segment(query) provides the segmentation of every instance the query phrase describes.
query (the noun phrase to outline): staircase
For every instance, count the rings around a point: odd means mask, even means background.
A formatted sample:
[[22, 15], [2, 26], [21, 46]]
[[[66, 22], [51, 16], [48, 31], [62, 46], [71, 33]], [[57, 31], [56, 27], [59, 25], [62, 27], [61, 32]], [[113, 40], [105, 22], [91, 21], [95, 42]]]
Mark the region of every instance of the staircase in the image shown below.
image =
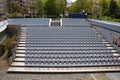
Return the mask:
[[61, 26], [60, 23], [60, 19], [52, 19], [51, 24], [51, 26]]

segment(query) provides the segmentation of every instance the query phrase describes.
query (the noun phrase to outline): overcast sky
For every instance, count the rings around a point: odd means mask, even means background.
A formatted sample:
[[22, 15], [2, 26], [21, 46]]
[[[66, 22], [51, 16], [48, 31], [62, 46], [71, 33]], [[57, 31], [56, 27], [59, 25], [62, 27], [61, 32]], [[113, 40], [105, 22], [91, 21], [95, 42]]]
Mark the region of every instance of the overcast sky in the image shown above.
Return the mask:
[[71, 2], [75, 2], [77, 0], [66, 0], [70, 3]]

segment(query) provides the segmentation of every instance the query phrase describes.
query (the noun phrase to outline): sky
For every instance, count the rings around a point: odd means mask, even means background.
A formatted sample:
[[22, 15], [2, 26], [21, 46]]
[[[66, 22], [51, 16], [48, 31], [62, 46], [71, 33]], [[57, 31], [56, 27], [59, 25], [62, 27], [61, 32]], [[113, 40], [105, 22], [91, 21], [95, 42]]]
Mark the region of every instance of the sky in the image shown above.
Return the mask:
[[67, 0], [69, 3], [77, 1], [75, 0]]

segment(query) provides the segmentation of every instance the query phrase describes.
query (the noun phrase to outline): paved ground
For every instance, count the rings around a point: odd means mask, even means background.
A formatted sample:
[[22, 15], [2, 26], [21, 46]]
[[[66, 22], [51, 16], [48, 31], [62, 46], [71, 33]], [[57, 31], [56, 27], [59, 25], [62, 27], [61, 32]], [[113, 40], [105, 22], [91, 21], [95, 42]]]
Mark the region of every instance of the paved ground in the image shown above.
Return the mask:
[[105, 74], [103, 73], [77, 73], [63, 74], [51, 74], [49, 73], [50, 74], [45, 74], [35, 73], [37, 74], [33, 73], [18, 73], [20, 74], [16, 73], [9, 73], [5, 72], [7, 71], [7, 66], [8, 68], [7, 62], [2, 63], [3, 65], [0, 64], [1, 65], [0, 68], [0, 80], [108, 80]]
[[1, 71], [3, 72], [0, 72], [0, 80], [94, 80], [94, 78], [89, 74], [27, 74], [21, 73], [23, 74], [11, 73], [6, 73], [5, 71]]
[[106, 77], [107, 76], [109, 80], [120, 80], [120, 72], [116, 73], [106, 73]]
[[113, 36], [115, 35], [119, 35], [120, 37], [120, 33], [108, 30], [103, 28], [98, 27], [94, 27], [98, 30], [99, 30], [102, 35], [104, 35], [104, 36], [106, 39], [107, 40], [114, 46], [117, 50], [118, 51], [120, 52], [120, 47], [116, 46], [118, 45], [113, 44]]
[[23, 74], [11, 73], [7, 73], [4, 71], [1, 73], [0, 71], [0, 80], [109, 80], [104, 73], [77, 73], [75, 74], [76, 73], [66, 74], [29, 74], [21, 73]]
[[8, 63], [0, 59], [0, 61], [3, 63], [0, 63], [0, 80], [96, 80], [96, 79], [93, 74], [92, 76], [90, 73], [85, 73], [83, 74], [79, 73], [73, 74], [75, 73], [67, 74], [45, 74], [35, 73], [37, 74], [33, 73], [18, 73], [20, 74], [16, 73], [8, 73], [6, 72], [8, 68], [8, 64], [7, 66]]
[[[116, 46], [118, 45], [113, 44], [113, 36], [115, 35], [119, 35], [120, 37], [120, 33], [119, 33], [105, 29], [104, 28], [96, 27], [97, 31], [98, 29], [103, 36], [104, 34], [104, 36], [116, 49], [116, 50], [120, 52], [120, 47]], [[120, 72], [116, 72], [118, 73], [106, 73], [106, 77], [107, 76], [109, 80], [120, 80]]]

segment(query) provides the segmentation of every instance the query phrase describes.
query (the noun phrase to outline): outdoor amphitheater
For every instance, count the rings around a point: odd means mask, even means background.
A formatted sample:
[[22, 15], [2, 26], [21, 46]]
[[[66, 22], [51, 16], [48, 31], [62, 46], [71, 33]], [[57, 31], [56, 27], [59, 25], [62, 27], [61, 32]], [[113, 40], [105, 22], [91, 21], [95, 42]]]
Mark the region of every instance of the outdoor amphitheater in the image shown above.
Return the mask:
[[[30, 72], [47, 73], [51, 72], [55, 73], [82, 72], [109, 72], [120, 71], [120, 55], [119, 50], [116, 49], [113, 45], [106, 37], [103, 31], [103, 33], [97, 28], [105, 28], [109, 30], [116, 31], [117, 33], [120, 29], [112, 26], [114, 26], [113, 24], [110, 28], [103, 25], [110, 25], [107, 21], [106, 23], [101, 22], [101, 27], [100, 26], [100, 22], [96, 20], [77, 19], [71, 18], [63, 18], [57, 21], [60, 25], [52, 26], [51, 24], [53, 19], [49, 18], [21, 18], [19, 19], [9, 19], [8, 21], [9, 25], [20, 25], [21, 27], [21, 31], [18, 44], [17, 47], [14, 60], [10, 67], [9, 66], [8, 72], [21, 72], [32, 73]], [[95, 27], [98, 26], [99, 26], [99, 27]]]

